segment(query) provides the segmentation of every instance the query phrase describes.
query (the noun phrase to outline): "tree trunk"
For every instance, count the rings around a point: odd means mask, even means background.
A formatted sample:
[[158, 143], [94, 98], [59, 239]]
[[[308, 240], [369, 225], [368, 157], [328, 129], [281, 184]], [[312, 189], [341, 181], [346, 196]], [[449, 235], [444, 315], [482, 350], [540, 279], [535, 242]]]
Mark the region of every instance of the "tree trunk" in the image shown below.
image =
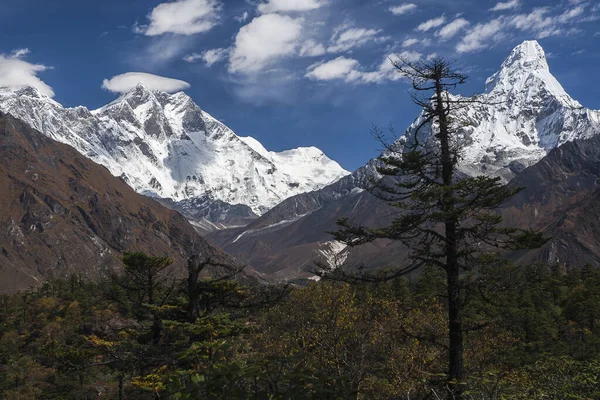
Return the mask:
[[190, 258], [188, 261], [188, 272], [187, 291], [188, 297], [187, 314], [188, 322], [192, 323], [195, 322], [199, 314], [199, 299], [200, 295], [199, 291], [197, 287], [197, 283], [199, 274], [199, 268], [196, 264], [194, 259]]
[[147, 288], [148, 304], [153, 305], [154, 305], [154, 284], [152, 272], [149, 268], [148, 270], [147, 283]]
[[[447, 191], [444, 196], [442, 205], [445, 216], [446, 257], [448, 300], [448, 318], [449, 340], [448, 374], [449, 386], [455, 399], [462, 400], [463, 358], [463, 344], [461, 314], [460, 285], [460, 269], [457, 251], [457, 224], [453, 217], [454, 205], [454, 197], [452, 191]], [[451, 187], [455, 166], [450, 145], [450, 139], [449, 126], [447, 118], [447, 110], [444, 104], [441, 77], [436, 82], [436, 109], [439, 125], [439, 136], [441, 152], [443, 186], [447, 188]]]
[[459, 282], [459, 272], [457, 267], [451, 271], [449, 265], [448, 276], [448, 296], [449, 340], [449, 385], [452, 392], [456, 399], [462, 399], [463, 362], [463, 338], [462, 333], [461, 308]]
[[152, 336], [152, 343], [157, 345], [160, 341], [162, 332], [162, 326], [161, 321], [159, 317], [156, 312], [153, 312], [153, 323], [151, 328]]
[[118, 388], [118, 398], [119, 400], [123, 400], [125, 399], [124, 384], [124, 379], [123, 375], [119, 375]]

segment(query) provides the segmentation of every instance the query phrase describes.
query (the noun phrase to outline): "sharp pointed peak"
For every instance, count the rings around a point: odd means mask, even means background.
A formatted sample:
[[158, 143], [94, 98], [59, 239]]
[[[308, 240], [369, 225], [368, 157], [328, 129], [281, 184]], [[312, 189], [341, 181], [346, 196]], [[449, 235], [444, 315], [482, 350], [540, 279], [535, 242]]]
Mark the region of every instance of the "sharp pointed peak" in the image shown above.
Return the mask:
[[98, 109], [93, 111], [93, 113], [101, 113], [114, 107], [129, 107], [134, 108], [141, 104], [149, 101], [159, 103], [155, 95], [152, 90], [148, 89], [144, 84], [140, 82], [127, 91], [122, 93], [115, 99], [109, 103]]
[[20, 86], [0, 86], [0, 97], [11, 97], [35, 99], [36, 101], [40, 101], [51, 104], [58, 107], [62, 107], [62, 105], [52, 98], [52, 96], [45, 92], [41, 89], [35, 86], [31, 85], [22, 85]]
[[516, 66], [523, 69], [542, 69], [549, 70], [545, 52], [537, 40], [527, 40], [514, 48], [508, 58], [504, 62], [501, 69], [510, 68]]
[[192, 100], [190, 96], [183, 91], [174, 92], [174, 93], [162, 90], [156, 89], [152, 89], [145, 84], [141, 82], [138, 83], [127, 92], [124, 93], [119, 97], [124, 98], [129, 98], [133, 97], [142, 98], [150, 98], [152, 97], [162, 101], [169, 99], [177, 99]]
[[191, 98], [188, 94], [183, 91], [178, 91], [168, 95], [174, 98]]
[[494, 93], [498, 95], [502, 95], [519, 96], [525, 99], [532, 94], [543, 90], [550, 94], [565, 106], [574, 107], [581, 107], [580, 104], [569, 96], [561, 85], [551, 73], [547, 61], [545, 52], [541, 45], [535, 40], [527, 40], [514, 48], [499, 70], [486, 81], [485, 86], [486, 93]]
[[136, 84], [126, 91], [123, 91], [119, 97], [122, 98], [138, 97], [143, 96], [145, 97], [161, 95], [164, 96], [171, 96], [168, 92], [156, 89], [153, 89], [146, 84], [140, 81]]

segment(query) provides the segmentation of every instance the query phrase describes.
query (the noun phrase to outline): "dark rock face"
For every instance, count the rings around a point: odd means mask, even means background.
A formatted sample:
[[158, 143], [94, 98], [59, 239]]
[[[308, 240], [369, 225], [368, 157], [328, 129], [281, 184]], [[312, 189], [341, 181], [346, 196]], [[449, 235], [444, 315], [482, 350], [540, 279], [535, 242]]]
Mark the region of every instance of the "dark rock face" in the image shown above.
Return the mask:
[[567, 268], [576, 267], [588, 264], [600, 267], [600, 136], [568, 143], [552, 151], [543, 160], [519, 174], [510, 184], [526, 188], [509, 202], [502, 211], [507, 222], [526, 228], [534, 227], [545, 231], [552, 239], [544, 248], [530, 252], [522, 259], [527, 260], [538, 260], [562, 265]]
[[15, 118], [0, 114], [0, 213], [0, 293], [18, 290], [39, 284], [46, 279], [64, 277], [74, 272], [93, 278], [100, 276], [110, 269], [120, 267], [119, 254], [128, 251], [143, 251], [158, 255], [167, 254], [175, 260], [174, 268], [183, 271], [186, 259], [192, 255], [213, 256], [234, 264], [233, 260], [207, 243], [181, 215], [165, 208], [153, 200], [136, 193], [122, 180], [111, 175], [107, 169], [87, 159], [71, 147], [59, 143], [41, 134]]

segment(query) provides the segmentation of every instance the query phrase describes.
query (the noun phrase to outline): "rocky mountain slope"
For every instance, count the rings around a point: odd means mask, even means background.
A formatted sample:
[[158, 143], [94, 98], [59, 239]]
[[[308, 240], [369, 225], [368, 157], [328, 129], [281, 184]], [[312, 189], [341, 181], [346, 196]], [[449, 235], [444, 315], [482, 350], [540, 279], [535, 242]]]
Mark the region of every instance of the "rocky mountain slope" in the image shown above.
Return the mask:
[[[527, 41], [514, 49], [499, 71], [486, 81], [486, 92], [471, 99], [478, 101], [456, 111], [457, 124], [460, 128], [459, 137], [464, 147], [460, 168], [463, 172], [471, 175], [482, 174], [501, 176], [507, 181], [517, 175], [535, 173], [538, 162], [554, 149], [573, 141], [597, 137], [600, 133], [600, 112], [584, 108], [569, 96], [551, 74], [542, 48], [536, 41]], [[373, 226], [384, 224], [393, 211], [364, 190], [370, 178], [377, 177], [375, 169], [376, 159], [353, 173], [320, 190], [296, 196], [286, 200], [246, 227], [210, 233], [209, 238], [227, 251], [254, 266], [282, 277], [295, 276], [309, 276], [314, 260], [344, 262], [351, 264], [385, 265], [401, 261], [405, 251], [390, 243], [383, 242], [350, 251], [331, 242], [331, 237], [325, 232], [335, 229], [335, 221], [341, 217], [350, 217], [361, 223]], [[523, 217], [517, 215], [531, 213], [523, 196], [520, 205], [514, 202], [515, 218], [522, 224], [531, 224]], [[396, 144], [401, 146], [413, 135], [420, 120], [418, 117]], [[532, 178], [525, 183], [530, 188], [522, 196], [541, 189]], [[550, 218], [537, 220], [536, 225], [552, 232], [545, 224], [553, 224]], [[427, 127], [420, 134], [426, 137], [432, 134], [432, 127]], [[557, 191], [551, 202], [562, 203]], [[532, 165], [532, 170], [523, 171]], [[573, 261], [582, 261], [586, 256]]]
[[0, 113], [0, 248], [0, 293], [14, 291], [37, 285], [46, 279], [65, 277], [73, 272], [93, 278], [121, 265], [118, 257], [122, 252], [143, 251], [158, 255], [168, 255], [174, 259], [175, 273], [182, 270], [188, 257], [192, 255], [212, 256], [237, 266], [234, 260], [209, 245], [181, 215], [134, 191], [122, 179], [112, 176], [108, 170], [83, 156], [71, 147], [57, 142], [32, 129], [29, 125], [10, 116]]
[[551, 151], [549, 155], [533, 166], [520, 173], [510, 184], [527, 188], [511, 200], [501, 211], [508, 223], [526, 228], [531, 227], [542, 230], [551, 238], [550, 242], [541, 249], [518, 256], [526, 261], [541, 260], [550, 263], [562, 265], [568, 268], [589, 264], [600, 267], [600, 134], [589, 139], [576, 140]]
[[0, 110], [22, 120], [52, 139], [71, 145], [82, 154], [109, 169], [113, 175], [121, 177], [138, 192], [152, 197], [165, 199], [165, 203], [180, 210], [191, 218], [208, 219], [199, 223], [209, 229], [238, 224], [240, 218], [246, 221], [262, 214], [283, 200], [294, 195], [319, 189], [349, 174], [315, 147], [295, 149], [278, 153], [268, 151], [252, 137], [240, 138], [233, 131], [201, 109], [183, 92], [172, 94], [149, 90], [140, 84], [131, 91], [98, 110], [90, 111], [86, 107], [66, 108], [33, 88], [0, 89]]

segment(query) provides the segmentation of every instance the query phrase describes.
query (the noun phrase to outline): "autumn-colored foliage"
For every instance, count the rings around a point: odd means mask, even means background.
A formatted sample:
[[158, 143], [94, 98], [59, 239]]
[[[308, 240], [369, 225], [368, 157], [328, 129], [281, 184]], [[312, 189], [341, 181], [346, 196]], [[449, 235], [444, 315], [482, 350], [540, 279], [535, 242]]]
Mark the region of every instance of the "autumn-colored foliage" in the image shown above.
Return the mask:
[[[207, 297], [192, 323], [188, 314], [185, 280], [178, 283], [161, 306], [131, 302], [137, 298], [112, 279], [95, 284], [76, 278], [51, 282], [31, 291], [0, 298], [0, 399], [120, 399], [424, 399], [449, 398], [446, 384], [447, 328], [443, 281], [433, 271], [424, 271], [412, 281], [401, 278], [388, 283], [360, 285], [320, 282], [290, 289], [243, 285], [233, 279], [202, 284]], [[568, 272], [542, 265], [515, 267], [508, 263], [478, 270], [481, 286], [469, 301], [464, 323], [474, 328], [465, 333], [465, 397], [475, 399], [599, 399], [600, 365], [600, 271], [587, 267]], [[158, 342], [154, 337], [158, 319], [160, 330]], [[155, 293], [162, 300], [166, 293]]]

